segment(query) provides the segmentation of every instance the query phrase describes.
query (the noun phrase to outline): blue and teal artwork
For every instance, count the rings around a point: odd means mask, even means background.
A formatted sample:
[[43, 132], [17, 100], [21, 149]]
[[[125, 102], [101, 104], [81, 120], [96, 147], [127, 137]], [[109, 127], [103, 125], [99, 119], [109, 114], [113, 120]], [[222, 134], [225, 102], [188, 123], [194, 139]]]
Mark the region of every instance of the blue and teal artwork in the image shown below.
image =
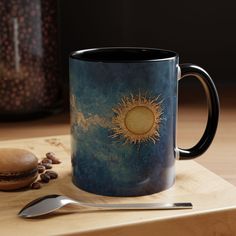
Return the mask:
[[175, 59], [155, 62], [130, 63], [106, 62], [97, 62], [81, 60], [74, 58], [70, 58], [70, 88], [71, 110], [72, 156], [72, 174], [74, 184], [80, 188], [97, 194], [113, 196], [135, 196], [151, 194], [164, 190], [173, 185], [175, 176], [174, 170], [175, 152], [175, 131], [177, 98], [177, 72]]

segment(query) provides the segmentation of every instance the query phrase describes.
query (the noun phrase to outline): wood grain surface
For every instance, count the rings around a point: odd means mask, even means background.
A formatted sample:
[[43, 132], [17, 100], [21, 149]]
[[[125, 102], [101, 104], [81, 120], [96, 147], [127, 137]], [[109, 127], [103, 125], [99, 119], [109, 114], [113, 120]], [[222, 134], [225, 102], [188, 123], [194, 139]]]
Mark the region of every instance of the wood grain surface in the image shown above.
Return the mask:
[[[75, 187], [71, 182], [70, 145], [69, 135], [61, 136], [49, 137], [20, 140], [2, 141], [0, 147], [6, 147], [25, 148], [36, 154], [39, 158], [43, 158], [46, 152], [53, 151], [62, 160], [62, 164], [53, 166], [59, 174], [59, 179], [53, 180], [48, 184], [45, 184], [41, 190], [27, 190], [15, 192], [0, 192], [0, 235], [99, 235], [154, 235], [154, 232], [159, 235], [181, 235], [205, 236], [206, 235], [235, 235], [236, 229], [235, 219], [236, 215], [236, 188], [215, 174], [193, 161], [176, 161], [176, 182], [174, 186], [168, 190], [155, 194], [149, 196], [124, 198], [100, 196], [83, 191]], [[76, 199], [90, 202], [103, 203], [158, 202], [162, 202], [191, 201], [195, 207], [191, 210], [137, 211], [100, 211], [88, 209], [77, 209], [74, 207], [65, 208], [49, 217], [44, 217], [36, 219], [22, 219], [17, 216], [18, 211], [28, 202], [40, 196], [53, 193], [67, 195]]]

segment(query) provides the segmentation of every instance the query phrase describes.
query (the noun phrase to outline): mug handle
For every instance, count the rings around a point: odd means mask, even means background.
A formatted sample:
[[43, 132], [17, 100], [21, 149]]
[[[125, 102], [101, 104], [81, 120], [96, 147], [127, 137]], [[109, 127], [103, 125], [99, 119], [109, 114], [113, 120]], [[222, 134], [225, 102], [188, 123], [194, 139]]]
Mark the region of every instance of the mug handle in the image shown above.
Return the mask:
[[201, 138], [198, 143], [194, 146], [188, 149], [184, 149], [178, 148], [177, 153], [179, 157], [179, 160], [187, 160], [195, 158], [203, 154], [209, 147], [212, 142], [216, 132], [218, 124], [219, 114], [219, 106], [220, 108], [218, 94], [214, 83], [209, 75], [205, 70], [198, 66], [193, 64], [180, 64], [181, 76], [178, 78], [181, 79], [190, 76], [197, 78], [201, 83], [205, 91], [208, 107], [208, 118], [206, 127], [204, 132]]

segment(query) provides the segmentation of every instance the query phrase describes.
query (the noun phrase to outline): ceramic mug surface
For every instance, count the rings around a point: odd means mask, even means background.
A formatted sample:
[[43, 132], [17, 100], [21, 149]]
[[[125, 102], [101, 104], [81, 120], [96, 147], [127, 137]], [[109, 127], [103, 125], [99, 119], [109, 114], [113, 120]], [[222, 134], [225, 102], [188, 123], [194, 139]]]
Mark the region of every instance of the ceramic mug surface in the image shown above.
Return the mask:
[[[219, 103], [216, 89], [209, 75], [200, 67], [189, 64], [179, 65], [178, 55], [174, 52], [165, 50], [145, 48], [101, 48], [77, 51], [71, 54], [70, 61], [71, 128], [72, 140], [72, 169], [73, 183], [80, 188], [97, 194], [113, 196], [140, 196], [159, 192], [173, 186], [175, 178], [175, 159], [190, 159], [201, 155], [209, 146], [214, 136], [217, 127], [219, 111]], [[176, 128], [178, 79], [180, 79], [180, 71], [182, 71], [182, 78], [191, 75], [195, 76], [204, 86], [209, 103], [209, 115], [206, 130], [198, 144], [190, 149], [181, 149], [176, 146]]]

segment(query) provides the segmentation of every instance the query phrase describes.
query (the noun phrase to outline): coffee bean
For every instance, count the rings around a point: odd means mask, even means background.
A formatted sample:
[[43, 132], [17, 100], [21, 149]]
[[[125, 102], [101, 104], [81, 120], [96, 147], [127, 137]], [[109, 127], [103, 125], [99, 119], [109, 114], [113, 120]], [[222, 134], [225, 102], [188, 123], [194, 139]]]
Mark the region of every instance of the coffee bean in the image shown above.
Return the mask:
[[42, 163], [43, 166], [47, 169], [51, 169], [52, 167], [53, 166], [49, 163]]
[[38, 182], [34, 182], [33, 184], [32, 182], [31, 189], [40, 189], [41, 188], [41, 184]]
[[41, 174], [40, 177], [42, 182], [47, 183], [50, 181], [50, 176], [49, 175], [44, 173], [45, 174]]
[[38, 168], [38, 171], [39, 173], [43, 173], [45, 170], [46, 169], [44, 165], [40, 164], [39, 164], [37, 168]]
[[46, 157], [49, 159], [51, 159], [51, 160], [56, 158], [56, 157], [55, 153], [51, 152], [47, 152], [49, 153], [46, 153]]
[[52, 164], [60, 164], [62, 162], [58, 159], [54, 159], [53, 161], [52, 159]]
[[58, 175], [55, 171], [46, 171], [45, 174], [49, 175], [51, 179], [55, 179], [59, 176]]
[[47, 152], [49, 153], [46, 153], [46, 157], [52, 161], [52, 164], [60, 164], [61, 162], [58, 158], [57, 160], [55, 153], [51, 152]]
[[45, 158], [42, 160], [42, 163], [47, 163], [52, 164], [53, 161], [51, 159]]

